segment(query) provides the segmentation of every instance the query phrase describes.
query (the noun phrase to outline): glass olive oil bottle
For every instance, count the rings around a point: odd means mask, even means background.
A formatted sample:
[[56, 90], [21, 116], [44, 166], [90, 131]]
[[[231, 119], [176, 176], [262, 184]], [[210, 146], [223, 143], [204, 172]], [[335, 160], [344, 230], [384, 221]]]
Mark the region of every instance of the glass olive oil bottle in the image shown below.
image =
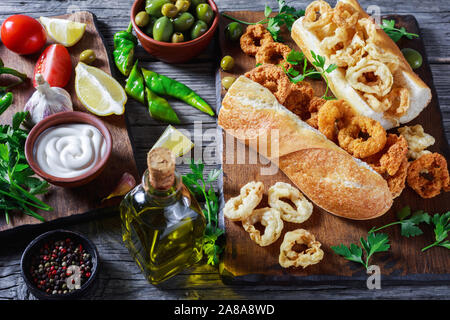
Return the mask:
[[175, 170], [175, 158], [170, 150], [163, 148], [157, 148], [149, 152], [147, 160], [148, 169], [144, 174], [141, 184], [136, 187], [126, 195], [120, 206], [123, 240], [135, 260], [150, 283], [157, 284], [173, 276], [182, 270], [200, 261], [202, 257], [202, 241], [206, 222], [199, 205], [194, 197], [182, 183], [181, 178]]

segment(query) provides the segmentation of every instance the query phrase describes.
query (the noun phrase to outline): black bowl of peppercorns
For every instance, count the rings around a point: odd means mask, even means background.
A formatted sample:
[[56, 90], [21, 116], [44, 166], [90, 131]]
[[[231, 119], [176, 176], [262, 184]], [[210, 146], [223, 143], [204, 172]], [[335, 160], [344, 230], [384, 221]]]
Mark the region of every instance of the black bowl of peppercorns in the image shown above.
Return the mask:
[[40, 299], [76, 299], [86, 294], [92, 286], [97, 276], [99, 261], [98, 252], [94, 244], [80, 233], [64, 230], [53, 230], [45, 233], [39, 236], [28, 245], [23, 253], [21, 260], [21, 273], [28, 288], [33, 295]]

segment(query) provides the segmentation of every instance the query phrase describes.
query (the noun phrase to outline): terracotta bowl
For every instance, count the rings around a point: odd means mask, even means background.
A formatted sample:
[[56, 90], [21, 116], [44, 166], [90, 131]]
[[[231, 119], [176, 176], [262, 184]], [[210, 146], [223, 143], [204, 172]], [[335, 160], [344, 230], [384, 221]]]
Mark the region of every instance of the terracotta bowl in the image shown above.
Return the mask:
[[141, 44], [146, 51], [159, 60], [169, 63], [181, 63], [190, 60], [200, 54], [208, 45], [211, 41], [218, 26], [219, 20], [219, 11], [214, 1], [210, 0], [207, 1], [211, 7], [215, 15], [211, 25], [205, 34], [193, 40], [179, 43], [170, 43], [157, 41], [144, 33], [135, 23], [134, 19], [138, 12], [143, 11], [145, 6], [145, 0], [136, 0], [133, 5], [131, 11], [131, 20], [134, 29]]
[[[62, 112], [50, 116], [39, 122], [30, 132], [26, 140], [25, 147], [25, 155], [28, 163], [35, 173], [50, 183], [59, 186], [69, 188], [76, 187], [87, 184], [96, 178], [104, 169], [110, 157], [112, 150], [112, 138], [110, 132], [100, 119], [90, 114], [82, 112]], [[56, 177], [47, 173], [40, 168], [34, 156], [34, 146], [36, 141], [40, 134], [48, 128], [64, 124], [75, 124], [78, 123], [82, 123], [89, 124], [97, 128], [104, 137], [106, 144], [106, 151], [104, 157], [100, 159], [96, 165], [87, 172], [77, 177], [67, 178]]]

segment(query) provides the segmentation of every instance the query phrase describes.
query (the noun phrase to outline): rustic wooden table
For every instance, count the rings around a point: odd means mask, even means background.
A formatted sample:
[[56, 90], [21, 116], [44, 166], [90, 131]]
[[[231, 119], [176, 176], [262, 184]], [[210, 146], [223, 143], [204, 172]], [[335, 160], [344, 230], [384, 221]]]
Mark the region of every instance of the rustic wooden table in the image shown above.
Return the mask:
[[[121, 242], [119, 215], [114, 215], [74, 224], [65, 224], [65, 228], [85, 233], [97, 246], [102, 260], [102, 267], [96, 289], [90, 298], [95, 299], [293, 299], [448, 299], [450, 295], [449, 283], [410, 283], [382, 284], [382, 290], [367, 290], [365, 282], [342, 284], [308, 284], [301, 286], [229, 286], [222, 283], [216, 269], [205, 265], [188, 270], [157, 287], [148, 284]], [[447, 137], [450, 138], [450, 33], [450, 2], [445, 0], [377, 0], [371, 1], [361, 0], [362, 6], [379, 5], [382, 14], [413, 14], [419, 23], [431, 67], [443, 114]], [[69, 0], [65, 1], [49, 0], [28, 0], [24, 1], [2, 0], [0, 4], [0, 21], [13, 14], [22, 13], [36, 17], [56, 15], [79, 10], [89, 10], [97, 16], [100, 30], [111, 49], [113, 34], [127, 26], [132, 0]], [[142, 65], [187, 83], [213, 106], [217, 107], [216, 99], [215, 72], [220, 58], [213, 45], [206, 52], [192, 62], [181, 65], [170, 65], [154, 60], [139, 47], [136, 54]], [[0, 299], [34, 299], [27, 289], [20, 275], [20, 256], [27, 243], [45, 228], [35, 232], [22, 233], [14, 237], [1, 239], [0, 254]], [[183, 123], [179, 127], [190, 131], [197, 146], [194, 155], [198, 159], [203, 153], [210, 169], [217, 166], [215, 147], [217, 132], [216, 120], [181, 103], [172, 102]], [[150, 119], [147, 110], [131, 100], [127, 105], [127, 115], [129, 120], [131, 137], [134, 142], [136, 162], [141, 173], [144, 169], [146, 153], [166, 127]], [[220, 10], [262, 10], [266, 3], [276, 9], [276, 0], [215, 0]], [[311, 1], [295, 1], [293, 5], [302, 9]], [[187, 165], [180, 165], [179, 170], [185, 173]], [[203, 123], [201, 128], [197, 120]]]

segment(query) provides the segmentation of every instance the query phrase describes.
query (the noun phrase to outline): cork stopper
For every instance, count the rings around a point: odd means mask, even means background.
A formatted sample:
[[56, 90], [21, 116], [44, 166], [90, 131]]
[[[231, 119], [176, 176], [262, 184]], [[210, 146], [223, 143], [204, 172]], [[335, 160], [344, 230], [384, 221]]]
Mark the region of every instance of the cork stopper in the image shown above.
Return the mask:
[[148, 153], [147, 157], [147, 161], [149, 176], [149, 181], [153, 188], [164, 191], [169, 189], [173, 186], [175, 178], [175, 158], [173, 154], [169, 149], [163, 148], [155, 148]]

